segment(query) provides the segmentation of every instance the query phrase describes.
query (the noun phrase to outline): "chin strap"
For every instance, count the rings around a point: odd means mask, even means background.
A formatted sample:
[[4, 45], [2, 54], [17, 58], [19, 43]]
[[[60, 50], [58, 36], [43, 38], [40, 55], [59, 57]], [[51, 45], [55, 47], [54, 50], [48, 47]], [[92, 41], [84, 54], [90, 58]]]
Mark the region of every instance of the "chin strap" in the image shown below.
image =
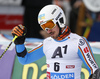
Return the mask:
[[57, 39], [58, 40], [62, 40], [63, 39], [70, 34], [71, 31], [69, 27], [67, 26], [61, 33]]

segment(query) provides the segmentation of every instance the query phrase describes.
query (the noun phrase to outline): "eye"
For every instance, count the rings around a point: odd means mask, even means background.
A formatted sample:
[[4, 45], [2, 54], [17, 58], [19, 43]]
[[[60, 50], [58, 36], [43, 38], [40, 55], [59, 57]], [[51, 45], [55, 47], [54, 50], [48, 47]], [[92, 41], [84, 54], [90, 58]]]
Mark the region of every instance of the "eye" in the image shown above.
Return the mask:
[[50, 28], [45, 28], [46, 31], [50, 30], [48, 29]]

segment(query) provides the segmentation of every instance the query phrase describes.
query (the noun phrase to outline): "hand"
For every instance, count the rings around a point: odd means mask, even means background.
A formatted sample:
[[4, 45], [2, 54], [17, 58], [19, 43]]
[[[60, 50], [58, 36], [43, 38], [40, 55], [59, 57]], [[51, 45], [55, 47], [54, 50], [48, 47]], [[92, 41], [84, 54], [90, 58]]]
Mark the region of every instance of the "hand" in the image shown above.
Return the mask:
[[88, 79], [92, 79], [93, 74], [91, 74]]
[[92, 79], [100, 79], [100, 69], [97, 69], [94, 73], [92, 77]]
[[12, 34], [14, 38], [15, 36], [15, 35], [19, 37], [15, 39], [14, 43], [17, 44], [23, 44], [25, 40], [25, 36], [27, 31], [25, 27], [26, 26], [20, 25], [16, 26], [15, 26], [12, 31]]
[[100, 79], [100, 69], [97, 69], [94, 73], [90, 75], [89, 79]]

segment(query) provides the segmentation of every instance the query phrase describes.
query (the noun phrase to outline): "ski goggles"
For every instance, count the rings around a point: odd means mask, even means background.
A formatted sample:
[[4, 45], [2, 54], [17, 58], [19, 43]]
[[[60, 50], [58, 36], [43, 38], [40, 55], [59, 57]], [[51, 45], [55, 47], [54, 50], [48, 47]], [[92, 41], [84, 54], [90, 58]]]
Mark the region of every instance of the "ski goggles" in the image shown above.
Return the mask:
[[57, 25], [52, 21], [54, 20], [50, 20], [48, 21], [47, 21], [41, 24], [42, 29], [45, 30], [52, 29]]

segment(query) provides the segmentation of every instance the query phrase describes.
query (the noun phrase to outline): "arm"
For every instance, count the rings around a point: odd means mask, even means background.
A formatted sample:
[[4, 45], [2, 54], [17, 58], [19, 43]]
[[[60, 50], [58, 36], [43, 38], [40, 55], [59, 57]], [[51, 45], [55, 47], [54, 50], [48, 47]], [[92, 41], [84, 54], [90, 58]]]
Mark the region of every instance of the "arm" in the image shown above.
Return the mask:
[[43, 49], [43, 44], [38, 45], [37, 47], [28, 52], [27, 51], [24, 45], [25, 44], [20, 44], [22, 45], [16, 45], [16, 51], [19, 62], [24, 65], [24, 64], [28, 64], [33, 62], [43, 57], [44, 56]]
[[79, 56], [88, 70], [90, 75], [92, 75], [98, 68], [98, 66], [93, 55], [93, 53], [88, 41], [84, 38], [80, 38], [82, 39], [79, 39], [78, 53]]

